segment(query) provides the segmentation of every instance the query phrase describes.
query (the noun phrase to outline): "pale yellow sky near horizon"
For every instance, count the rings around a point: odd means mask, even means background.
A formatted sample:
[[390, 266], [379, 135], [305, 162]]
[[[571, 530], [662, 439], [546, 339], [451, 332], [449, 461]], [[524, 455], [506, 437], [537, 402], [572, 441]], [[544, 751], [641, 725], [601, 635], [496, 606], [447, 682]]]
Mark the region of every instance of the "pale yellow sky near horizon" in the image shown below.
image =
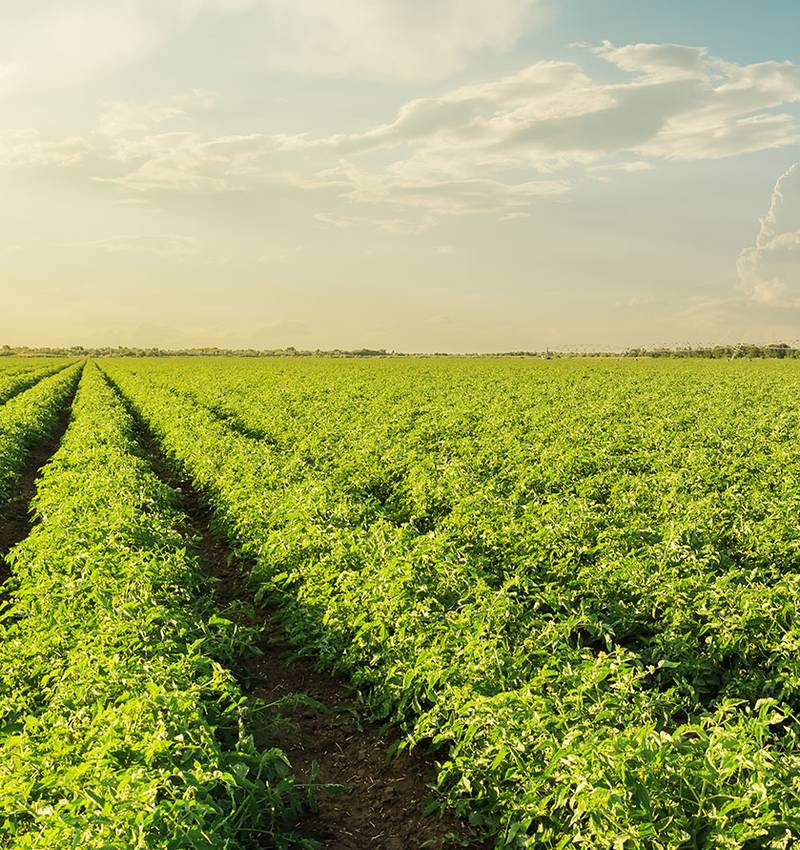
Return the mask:
[[673, 4], [587, 3], [583, 0], [376, 0], [368, 5], [351, 0], [35, 0], [23, 5], [0, 2], [4, 25], [0, 33], [0, 344], [359, 348], [453, 352], [786, 340], [800, 339], [800, 150], [800, 57], [795, 42], [800, 12], [792, 2]]

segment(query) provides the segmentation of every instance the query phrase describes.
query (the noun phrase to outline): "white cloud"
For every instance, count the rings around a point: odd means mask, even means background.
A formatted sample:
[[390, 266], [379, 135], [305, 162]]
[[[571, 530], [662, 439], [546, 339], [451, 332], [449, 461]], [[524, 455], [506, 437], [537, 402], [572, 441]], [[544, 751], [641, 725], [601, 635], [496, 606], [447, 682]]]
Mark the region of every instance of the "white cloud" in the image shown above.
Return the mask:
[[324, 226], [336, 229], [347, 229], [357, 224], [362, 222], [362, 220], [351, 217], [329, 214], [331, 213], [317, 213], [313, 215], [313, 219]]
[[[788, 145], [800, 139], [793, 117], [773, 111], [782, 105], [800, 102], [800, 66], [787, 62], [768, 62], [741, 66], [713, 57], [704, 48], [642, 44], [617, 48], [606, 42], [595, 52], [633, 77], [622, 82], [599, 81], [574, 62], [540, 61], [507, 77], [457, 88], [436, 97], [414, 99], [402, 107], [393, 120], [359, 132], [314, 138], [307, 135], [275, 137], [275, 153], [340, 158], [338, 165], [318, 173], [346, 180], [351, 187], [342, 194], [353, 201], [426, 207], [437, 215], [522, 209], [534, 199], [566, 193], [574, 176], [554, 180], [550, 174], [565, 169], [580, 170], [593, 167], [635, 172], [653, 169], [659, 159], [714, 159]], [[388, 163], [381, 168], [368, 170], [358, 164], [361, 157], [378, 150]]]
[[178, 191], [228, 191], [240, 189], [254, 176], [263, 171], [263, 160], [273, 146], [269, 138], [260, 134], [208, 137], [186, 131], [144, 136], [137, 139], [115, 140], [107, 151], [108, 158], [132, 169], [115, 176], [94, 177], [97, 181], [114, 184], [129, 192]]
[[105, 136], [114, 137], [142, 132], [167, 121], [187, 121], [194, 112], [215, 109], [218, 97], [214, 91], [196, 89], [186, 94], [143, 102], [113, 101], [106, 103], [98, 119], [96, 131]]
[[119, 66], [142, 59], [156, 49], [181, 36], [199, 17], [217, 15], [247, 15], [247, 26], [261, 32], [262, 54], [273, 66], [303, 74], [363, 74], [403, 80], [435, 79], [462, 68], [470, 58], [488, 52], [507, 52], [528, 29], [548, 15], [547, 0], [442, 0], [336, 0], [108, 0], [102, 3], [91, 0], [29, 0], [17, 4], [5, 3], [0, 40], [0, 96], [34, 90], [56, 89], [91, 79]]
[[619, 170], [631, 173], [654, 170], [655, 166], [651, 162], [641, 161], [631, 161], [620, 164], [618, 167]]
[[740, 253], [737, 263], [739, 287], [750, 301], [775, 307], [800, 307], [800, 162], [795, 162], [778, 179], [773, 188], [769, 209], [761, 220], [754, 245], [747, 247]]
[[226, 14], [243, 13], [255, 7], [260, 0], [94, 0], [26, 0], [20, 3], [7, 2], [3, 6], [0, 33], [0, 97], [31, 91], [55, 90], [94, 79], [119, 67], [142, 59], [183, 32], [202, 14], [221, 13]]
[[43, 138], [37, 129], [30, 128], [14, 130], [0, 131], [0, 167], [64, 167], [75, 166], [83, 162], [92, 151], [92, 146], [86, 139], [79, 137], [69, 137], [53, 140]]
[[431, 215], [424, 215], [417, 220], [406, 217], [386, 218], [371, 216], [350, 216], [327, 213], [314, 213], [313, 219], [325, 227], [343, 230], [360, 227], [373, 228], [389, 233], [404, 234], [418, 234], [430, 229], [436, 221]]
[[198, 257], [203, 249], [199, 240], [194, 237], [174, 234], [160, 234], [156, 235], [136, 234], [134, 235], [123, 235], [97, 240], [78, 242], [62, 243], [61, 247], [84, 249], [110, 254], [129, 253], [142, 254], [151, 254], [159, 257], [180, 260]]
[[569, 191], [569, 183], [558, 180], [540, 180], [512, 183], [507, 183], [487, 178], [451, 179], [445, 175], [407, 178], [393, 174], [378, 174], [349, 166], [329, 173], [347, 176], [351, 186], [342, 196], [357, 202], [375, 204], [382, 203], [422, 209], [437, 215], [453, 215], [502, 212], [527, 207], [534, 200], [559, 196]]
[[[507, 76], [455, 88], [434, 97], [410, 99], [390, 120], [353, 132], [318, 136], [257, 133], [218, 135], [200, 132], [191, 121], [194, 112], [216, 107], [216, 95], [204, 90], [142, 103], [114, 102], [105, 105], [95, 127], [82, 138], [49, 141], [30, 131], [0, 137], [0, 165], [83, 165], [95, 181], [119, 188], [128, 196], [202, 192], [294, 193], [316, 191], [337, 207], [336, 214], [345, 227], [364, 218], [355, 206], [379, 206], [374, 225], [388, 231], [411, 232], [445, 215], [488, 214], [503, 219], [523, 216], [535, 201], [563, 196], [581, 176], [607, 182], [614, 170], [633, 172], [654, 168], [661, 159], [713, 159], [788, 145], [800, 140], [794, 117], [779, 108], [800, 102], [800, 66], [785, 61], [740, 65], [711, 56], [705, 48], [644, 44], [616, 47], [606, 42], [594, 51], [628, 77], [612, 82], [590, 74], [576, 62], [540, 61]], [[422, 14], [412, 3], [397, 15]], [[198, 14], [198, 3], [187, 4], [184, 14]]]
[[61, 248], [113, 255], [122, 254], [152, 256], [178, 263], [189, 263], [206, 266], [222, 266], [231, 262], [232, 257], [229, 253], [209, 251], [199, 239], [193, 236], [166, 233], [164, 234], [122, 234], [95, 240], [63, 242], [56, 246]]
[[463, 68], [469, 58], [487, 52], [503, 53], [510, 50], [524, 33], [548, 14], [550, 5], [540, 0], [436, 0], [336, 0], [263, 0], [262, 4], [268, 13], [273, 34], [267, 52], [273, 65], [305, 74], [363, 74], [403, 80], [429, 80], [439, 78]]
[[687, 79], [705, 79], [716, 64], [720, 65], [719, 60], [710, 59], [706, 48], [672, 44], [659, 44], [639, 43], [616, 47], [610, 41], [604, 41], [602, 45], [592, 48], [597, 55], [625, 71], [637, 74], [646, 78], [662, 80]]
[[627, 173], [636, 173], [654, 170], [656, 166], [652, 161], [640, 160], [624, 160], [626, 161], [602, 164], [594, 167], [593, 171], [607, 172], [612, 171], [619, 171]]
[[625, 48], [599, 47], [600, 55], [635, 76], [623, 83], [595, 82], [577, 63], [541, 61], [500, 80], [461, 87], [438, 97], [413, 100], [400, 109], [393, 121], [361, 132], [313, 139], [304, 136], [280, 139], [281, 147], [303, 149], [326, 148], [346, 156], [374, 150], [408, 147], [456, 164], [465, 156], [478, 164], [528, 164], [540, 171], [601, 160], [608, 155], [631, 154], [642, 160], [657, 158], [711, 159], [795, 143], [800, 138], [792, 116], [767, 112], [779, 106], [800, 102], [800, 66], [787, 62], [767, 62], [743, 67], [707, 56], [706, 50], [670, 45], [635, 45]]
[[103, 72], [107, 69], [126, 62], [150, 49], [158, 42], [159, 33], [143, 13], [142, 5], [132, 0], [116, 0], [106, 3], [70, 0], [54, 3], [47, 0], [29, 0], [18, 4], [5, 4], [3, 10], [3, 25], [0, 31], [0, 96], [21, 91], [72, 85]]

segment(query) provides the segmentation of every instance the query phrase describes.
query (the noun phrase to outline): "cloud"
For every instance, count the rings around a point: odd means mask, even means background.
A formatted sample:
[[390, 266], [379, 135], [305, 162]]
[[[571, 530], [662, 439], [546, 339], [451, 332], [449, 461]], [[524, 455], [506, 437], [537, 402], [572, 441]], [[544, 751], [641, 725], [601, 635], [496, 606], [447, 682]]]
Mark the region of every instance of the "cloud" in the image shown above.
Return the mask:
[[[607, 41], [594, 52], [631, 77], [621, 82], [598, 81], [574, 61], [540, 61], [500, 79], [459, 87], [438, 96], [411, 100], [389, 121], [361, 131], [313, 138], [307, 135], [274, 137], [275, 154], [339, 157], [339, 164], [318, 174], [336, 176], [351, 185], [342, 195], [354, 201], [425, 207], [437, 215], [522, 210], [535, 198], [563, 195], [575, 178], [571, 175], [555, 179], [548, 175], [567, 170], [580, 173], [590, 166], [632, 172], [650, 170], [662, 159], [715, 159], [789, 145], [800, 139], [794, 119], [776, 108], [800, 102], [800, 67], [786, 61], [739, 65], [711, 56], [706, 49], [679, 45], [636, 44], [616, 48]], [[383, 168], [368, 170], [359, 164], [361, 158], [376, 153], [388, 162]]]
[[168, 234], [133, 234], [119, 235], [96, 240], [61, 242], [57, 247], [112, 255], [121, 254], [152, 256], [180, 263], [191, 263], [204, 266], [224, 266], [232, 261], [231, 254], [208, 251], [200, 240], [194, 236], [166, 233]]
[[256, 8], [259, 0], [108, 0], [104, 2], [92, 0], [27, 0], [23, 3], [5, 3], [3, 9], [3, 25], [0, 31], [0, 97], [35, 91], [55, 90], [97, 79], [119, 67], [141, 60], [176, 37], [202, 15], [243, 13]]
[[[335, 206], [340, 226], [352, 226], [365, 217], [356, 207], [378, 206], [374, 225], [389, 232], [416, 232], [444, 216], [482, 214], [504, 219], [524, 216], [534, 203], [563, 196], [581, 179], [609, 183], [615, 170], [633, 173], [654, 168], [662, 160], [709, 160], [786, 146], [800, 141], [795, 119], [781, 107], [800, 103], [800, 65], [773, 61], [742, 66], [711, 55], [705, 48], [668, 44], [636, 44], [617, 47], [606, 42], [592, 50], [619, 71], [612, 82], [572, 61], [539, 61], [506, 76], [447, 89], [437, 96], [411, 99], [387, 120], [351, 132], [325, 135], [258, 133], [216, 135], [196, 129], [193, 114], [217, 107], [217, 95], [201, 89], [159, 100], [105, 103], [94, 127], [83, 137], [49, 141], [30, 131], [0, 137], [0, 165], [83, 165], [94, 181], [118, 188], [128, 196], [237, 192], [275, 197], [313, 191]], [[403, 17], [422, 13], [413, 2], [391, 13]], [[197, 14], [202, 4], [188, 2], [183, 14]], [[390, 13], [378, 2], [373, 13], [381, 20]], [[253, 0], [254, 8], [273, 0]], [[324, 9], [301, 3], [298, 9]], [[331, 210], [317, 207], [324, 216]]]
[[385, 218], [372, 216], [348, 216], [321, 212], [313, 215], [314, 220], [325, 227], [340, 230], [362, 227], [373, 228], [389, 233], [404, 234], [418, 234], [430, 229], [435, 223], [435, 219], [429, 215], [425, 215], [416, 220], [406, 217]]
[[795, 162], [778, 179], [774, 185], [767, 213], [761, 218], [758, 232], [754, 244], [744, 249], [738, 257], [737, 266], [739, 288], [750, 302], [775, 307], [800, 308], [800, 162]]
[[269, 43], [268, 54], [273, 65], [303, 74], [347, 75], [359, 74], [403, 80], [433, 80], [463, 68], [471, 57], [486, 53], [502, 53], [511, 50], [522, 35], [549, 14], [550, 7], [541, 0], [446, 0], [336, 0], [264, 0], [262, 6], [267, 11], [273, 36]]
[[626, 173], [634, 173], [650, 171], [654, 170], [656, 166], [652, 161], [638, 160], [628, 160], [620, 162], [605, 163], [600, 165], [594, 166], [592, 170], [596, 172], [620, 171]]
[[103, 3], [71, 0], [55, 3], [44, 0], [28, 0], [19, 4], [5, 4], [3, 11], [3, 26], [0, 32], [0, 96], [15, 94], [21, 91], [74, 85], [150, 50], [159, 41], [159, 33], [143, 12], [142, 4], [126, 0]]
[[199, 240], [194, 237], [174, 234], [151, 235], [141, 234], [134, 235], [123, 235], [91, 241], [62, 243], [60, 247], [85, 249], [110, 254], [118, 254], [123, 253], [150, 254], [163, 258], [182, 260], [198, 257], [201, 253], [202, 246]]
[[172, 97], [141, 102], [121, 101], [112, 101], [105, 104], [98, 120], [96, 129], [101, 135], [113, 137], [143, 132], [159, 124], [169, 121], [186, 121], [197, 111], [213, 110], [217, 104], [218, 97], [215, 92], [202, 89], [195, 89], [188, 93]]
[[618, 167], [619, 170], [630, 173], [633, 173], [653, 170], [655, 167], [653, 163], [644, 161], [631, 161], [622, 163]]
[[198, 19], [220, 15], [245, 16], [247, 28], [261, 33], [262, 55], [274, 67], [303, 74], [341, 75], [356, 74], [403, 80], [437, 79], [462, 68], [472, 56], [509, 51], [526, 31], [549, 15], [547, 0], [496, 0], [490, 5], [481, 0], [343, 0], [173, 0], [110, 0], [104, 3], [87, 0], [27, 0], [3, 9], [3, 27], [0, 31], [0, 96], [69, 86], [96, 78], [112, 69], [139, 60], [177, 38]]
[[416, 176], [404, 177], [402, 173], [377, 174], [349, 166], [330, 172], [347, 177], [351, 187], [341, 196], [360, 203], [387, 204], [420, 209], [436, 215], [456, 215], [505, 212], [527, 207], [535, 200], [560, 196], [569, 191], [569, 183], [558, 180], [538, 180], [514, 183], [506, 183], [493, 179], [477, 177], [462, 179], [452, 179], [446, 176]]
[[616, 47], [609, 41], [605, 41], [600, 45], [592, 48], [597, 55], [624, 71], [634, 73], [646, 79], [668, 80], [683, 79], [705, 79], [713, 66], [722, 64], [717, 60], [711, 59], [706, 48], [674, 44], [658, 44], [640, 43]]
[[240, 189], [264, 170], [262, 160], [274, 146], [269, 138], [260, 134], [207, 137], [194, 132], [180, 132], [176, 131], [132, 139], [115, 140], [107, 150], [107, 158], [130, 168], [124, 173], [113, 176], [94, 176], [95, 180], [115, 185], [129, 192], [137, 193], [160, 191], [184, 192], [189, 191], [230, 191]]
[[328, 149], [343, 156], [406, 147], [416, 151], [417, 159], [437, 157], [457, 165], [465, 156], [475, 165], [513, 166], [525, 163], [542, 171], [595, 162], [607, 156], [625, 154], [640, 159], [712, 159], [796, 143], [800, 137], [792, 116], [769, 111], [781, 106], [800, 102], [800, 66], [787, 62], [768, 62], [742, 66], [709, 56], [705, 49], [666, 45], [631, 45], [619, 49], [606, 43], [595, 52], [633, 77], [629, 81], [611, 83], [594, 80], [576, 62], [542, 61], [497, 80], [461, 87], [437, 97], [414, 99], [401, 108], [392, 121], [361, 132], [313, 139], [305, 136], [283, 138], [279, 143], [284, 149]]
[[0, 167], [64, 167], [75, 166], [83, 162], [92, 151], [92, 144], [84, 138], [76, 136], [53, 140], [43, 138], [38, 130], [31, 128], [0, 131]]

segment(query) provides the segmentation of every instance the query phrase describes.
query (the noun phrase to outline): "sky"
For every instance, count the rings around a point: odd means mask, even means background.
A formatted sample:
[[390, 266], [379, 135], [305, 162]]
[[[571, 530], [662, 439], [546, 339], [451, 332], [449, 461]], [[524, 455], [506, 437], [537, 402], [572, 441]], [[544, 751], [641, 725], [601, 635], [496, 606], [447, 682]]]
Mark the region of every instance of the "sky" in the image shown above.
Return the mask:
[[787, 0], [369, 0], [0, 0], [0, 344], [48, 345], [345, 349], [366, 347], [415, 352], [573, 349], [800, 340], [800, 2]]

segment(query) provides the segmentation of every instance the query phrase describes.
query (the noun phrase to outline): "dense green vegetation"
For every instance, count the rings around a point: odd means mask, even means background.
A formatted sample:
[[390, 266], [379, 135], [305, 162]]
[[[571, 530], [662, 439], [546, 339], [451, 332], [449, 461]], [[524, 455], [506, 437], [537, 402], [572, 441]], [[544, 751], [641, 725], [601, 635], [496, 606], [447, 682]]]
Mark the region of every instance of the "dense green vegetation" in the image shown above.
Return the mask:
[[[62, 363], [57, 370], [51, 369], [36, 372], [31, 376], [24, 372], [15, 376], [0, 372], [0, 395], [5, 387], [7, 401], [0, 405], [0, 519], [15, 493], [15, 489], [31, 448], [51, 434], [60, 415], [77, 382], [81, 368], [78, 364], [65, 368]], [[47, 377], [54, 370], [54, 375]]]
[[284, 756], [277, 750], [258, 751], [245, 728], [249, 710], [237, 683], [220, 662], [233, 651], [239, 638], [230, 621], [215, 615], [207, 580], [202, 577], [191, 540], [180, 530], [184, 521], [175, 507], [176, 493], [157, 479], [135, 441], [131, 419], [96, 368], [90, 365], [83, 376], [66, 436], [40, 482], [34, 506], [40, 520], [29, 537], [12, 551], [11, 597], [0, 617], [0, 845], [4, 848], [230, 848], [262, 846], [271, 835], [281, 845], [276, 827], [279, 817], [289, 811], [293, 793]]
[[0, 404], [4, 403], [20, 393], [32, 387], [42, 379], [63, 369], [65, 364], [59, 362], [58, 366], [51, 364], [45, 367], [23, 368], [0, 371]]
[[[362, 695], [364, 710], [403, 726], [405, 744], [434, 747], [441, 798], [504, 847], [670, 850], [785, 848], [800, 838], [800, 411], [800, 367], [793, 361], [448, 359], [117, 359], [85, 367], [67, 436], [40, 481], [35, 506], [40, 522], [12, 555], [14, 571], [0, 625], [0, 842], [11, 847], [241, 847], [254, 838], [290, 842], [280, 818], [295, 805], [289, 767], [276, 750], [257, 751], [248, 730], [248, 704], [225, 665], [247, 637], [217, 615], [172, 489], [159, 482], [145, 458], [129, 404], [171, 466], [209, 501], [215, 526], [243, 566], [255, 593], [276, 612], [296, 650], [347, 676]], [[32, 447], [46, 437], [68, 402], [82, 367], [75, 365], [41, 379], [0, 406], [0, 468], [6, 501]]]
[[352, 676], [376, 711], [405, 724], [411, 736], [441, 745], [440, 785], [457, 808], [510, 844], [550, 847], [782, 847], [800, 832], [798, 713], [800, 702], [798, 647], [800, 464], [797, 401], [800, 378], [794, 363], [452, 361], [206, 363], [190, 369], [181, 361], [115, 362], [107, 368], [175, 461], [212, 502], [219, 525], [251, 569], [257, 591], [275, 602], [297, 647]]

